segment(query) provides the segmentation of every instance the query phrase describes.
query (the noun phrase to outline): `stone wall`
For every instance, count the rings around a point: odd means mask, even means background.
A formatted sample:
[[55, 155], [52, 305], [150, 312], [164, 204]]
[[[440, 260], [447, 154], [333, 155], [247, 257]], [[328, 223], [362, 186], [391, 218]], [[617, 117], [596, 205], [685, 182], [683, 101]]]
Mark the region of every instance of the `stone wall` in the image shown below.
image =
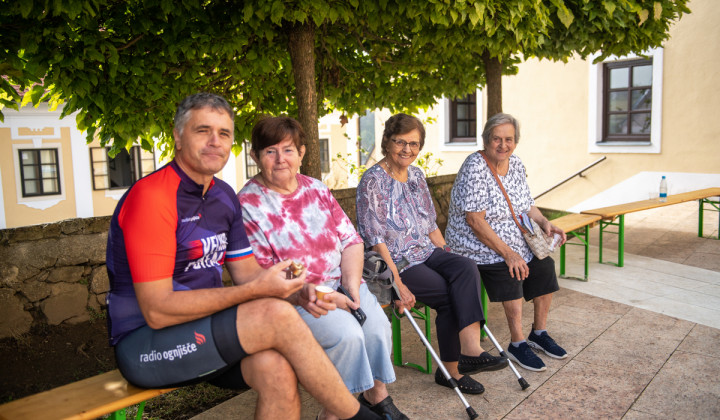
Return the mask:
[[[95, 316], [104, 316], [105, 298], [110, 286], [105, 266], [105, 253], [110, 217], [74, 219], [50, 224], [0, 230], [0, 338], [26, 334], [34, 324], [57, 325], [63, 323], [77, 323], [86, 321]], [[450, 191], [455, 174], [429, 178], [428, 182], [438, 214], [437, 223], [443, 232], [446, 225]], [[355, 188], [333, 190], [334, 196], [355, 224]]]

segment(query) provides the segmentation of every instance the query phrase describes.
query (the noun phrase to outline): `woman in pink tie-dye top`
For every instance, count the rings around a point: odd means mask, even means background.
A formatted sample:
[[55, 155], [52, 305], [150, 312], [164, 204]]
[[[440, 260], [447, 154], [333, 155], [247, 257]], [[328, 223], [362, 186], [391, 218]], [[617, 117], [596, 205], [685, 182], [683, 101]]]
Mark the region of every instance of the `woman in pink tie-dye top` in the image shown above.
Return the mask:
[[[287, 259], [302, 262], [307, 271], [307, 283], [303, 289], [288, 299], [297, 309], [338, 370], [349, 390], [354, 393], [360, 392], [359, 401], [385, 418], [408, 419], [395, 407], [385, 385], [395, 380], [391, 357], [391, 334], [388, 319], [376, 299], [362, 281], [364, 250], [363, 242], [350, 221], [326, 186], [318, 180], [299, 174], [298, 170], [305, 151], [303, 130], [298, 122], [288, 117], [270, 117], [262, 120], [253, 128], [250, 153], [260, 169], [259, 174], [246, 183], [238, 195], [242, 208], [244, 224], [256, 258], [261, 266], [268, 267]], [[322, 300], [316, 299], [315, 286], [324, 285], [336, 289], [341, 283], [353, 300], [337, 292], [328, 294]], [[367, 315], [366, 321], [361, 325], [348, 310], [360, 308]], [[336, 415], [323, 408], [318, 419], [338, 419]]]

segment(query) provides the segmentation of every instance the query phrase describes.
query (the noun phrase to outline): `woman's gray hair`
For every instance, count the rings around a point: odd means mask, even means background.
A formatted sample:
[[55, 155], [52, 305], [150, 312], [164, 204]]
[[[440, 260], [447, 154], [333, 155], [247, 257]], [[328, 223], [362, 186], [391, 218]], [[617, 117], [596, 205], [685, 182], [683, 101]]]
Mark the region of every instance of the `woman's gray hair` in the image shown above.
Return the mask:
[[484, 149], [489, 146], [491, 137], [494, 129], [498, 126], [509, 123], [513, 125], [515, 132], [515, 143], [519, 143], [520, 133], [520, 126], [519, 121], [510, 114], [498, 113], [489, 118], [484, 127], [482, 134]]
[[190, 117], [190, 110], [199, 109], [209, 107], [215, 110], [223, 111], [227, 113], [234, 124], [234, 119], [235, 115], [232, 109], [228, 103], [223, 97], [216, 94], [202, 92], [188, 96], [181, 101], [176, 112], [174, 119], [174, 128], [182, 135], [184, 127]]

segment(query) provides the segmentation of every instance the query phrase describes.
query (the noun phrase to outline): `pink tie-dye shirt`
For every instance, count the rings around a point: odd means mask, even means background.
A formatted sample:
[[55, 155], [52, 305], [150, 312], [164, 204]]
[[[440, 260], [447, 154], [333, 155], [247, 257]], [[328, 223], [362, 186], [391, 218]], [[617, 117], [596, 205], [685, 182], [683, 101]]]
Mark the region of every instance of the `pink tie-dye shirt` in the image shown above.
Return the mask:
[[269, 189], [254, 180], [248, 181], [238, 194], [242, 210], [244, 224], [256, 258], [261, 266], [267, 268], [281, 261], [289, 259], [302, 262], [307, 270], [307, 281], [316, 284], [324, 284], [335, 288], [341, 276], [340, 264], [342, 251], [350, 245], [362, 243], [362, 239], [328, 188], [317, 179], [297, 174], [298, 187], [296, 191], [290, 194], [282, 194]]

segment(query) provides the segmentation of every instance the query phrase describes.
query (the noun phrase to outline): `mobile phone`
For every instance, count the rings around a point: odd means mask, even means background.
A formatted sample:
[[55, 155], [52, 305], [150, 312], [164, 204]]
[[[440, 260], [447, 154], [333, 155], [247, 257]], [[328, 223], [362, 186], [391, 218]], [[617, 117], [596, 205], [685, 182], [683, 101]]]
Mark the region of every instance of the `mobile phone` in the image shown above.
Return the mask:
[[[360, 308], [356, 309], [350, 309], [350, 313], [354, 316], [361, 326], [363, 325], [367, 317], [363, 310]], [[354, 302], [354, 300], [347, 290], [341, 285], [338, 285], [337, 291], [342, 294], [348, 297], [352, 301]]]

